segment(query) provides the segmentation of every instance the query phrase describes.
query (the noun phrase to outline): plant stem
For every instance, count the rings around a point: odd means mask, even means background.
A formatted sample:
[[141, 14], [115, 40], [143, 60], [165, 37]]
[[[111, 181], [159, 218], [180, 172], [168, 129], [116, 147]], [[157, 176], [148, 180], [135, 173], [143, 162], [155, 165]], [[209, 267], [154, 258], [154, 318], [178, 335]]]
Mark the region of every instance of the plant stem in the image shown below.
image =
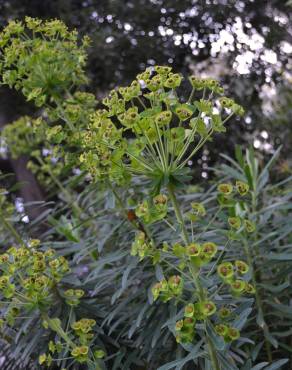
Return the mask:
[[114, 195], [117, 202], [125, 217], [134, 227], [136, 229], [145, 233], [148, 239], [152, 242], [153, 246], [155, 246], [155, 242], [154, 241], [147, 226], [148, 225], [141, 225], [143, 230], [141, 230], [141, 229], [137, 223], [133, 220], [129, 220], [128, 216], [128, 212], [124, 205], [122, 200], [121, 198], [115, 189], [110, 182], [111, 181], [108, 181], [108, 185], [110, 189]]
[[158, 125], [155, 121], [155, 127], [158, 138], [158, 147], [160, 143], [161, 157], [162, 166], [166, 171], [167, 167], [167, 160], [166, 155], [163, 144], [161, 137], [161, 136]]
[[[179, 224], [180, 224], [183, 237], [185, 244], [189, 244], [189, 237], [185, 225], [183, 218], [176, 196], [172, 186], [168, 185], [167, 187], [169, 196], [173, 205], [176, 217]], [[199, 279], [200, 268], [195, 266], [189, 262], [188, 267], [194, 281], [195, 286], [198, 292], [199, 297], [200, 301], [204, 301], [206, 298], [204, 290]], [[212, 342], [208, 336], [205, 325], [205, 331], [206, 341], [208, 346], [208, 350], [210, 358], [212, 365], [212, 370], [220, 370], [220, 368], [216, 354], [216, 351]]]
[[171, 185], [168, 185], [167, 188], [170, 199], [174, 208], [175, 214], [178, 222], [180, 226], [183, 238], [186, 245], [190, 243], [189, 237], [186, 229], [182, 214], [176, 197], [172, 187]]
[[[272, 355], [271, 346], [268, 338], [267, 337], [267, 333], [269, 333], [269, 328], [264, 318], [264, 313], [262, 301], [260, 294], [257, 287], [261, 280], [261, 270], [256, 275], [255, 268], [255, 263], [253, 263], [253, 259], [250, 250], [245, 238], [245, 249], [249, 257], [248, 257], [252, 264], [252, 279], [255, 290], [256, 304], [259, 312], [263, 320], [263, 324], [262, 328], [264, 333], [264, 339], [265, 345], [268, 361], [272, 364]], [[254, 179], [253, 184], [253, 190], [251, 194], [252, 200], [252, 214], [256, 216], [256, 220], [255, 221], [258, 225], [257, 206], [257, 181], [258, 180]], [[255, 254], [256, 258], [260, 256], [259, 245], [257, 244], [254, 249]], [[254, 235], [254, 242], [257, 241], [257, 231]], [[256, 174], [253, 175], [256, 176]]]
[[192, 100], [195, 92], [195, 88], [193, 87], [188, 100], [187, 99], [187, 104], [193, 103], [192, 102]]
[[198, 150], [202, 147], [212, 134], [213, 132], [213, 130], [212, 127], [204, 139], [201, 139], [200, 141], [191, 153], [178, 167], [179, 169], [184, 167], [190, 159], [191, 158], [193, 157]]
[[55, 319], [51, 319], [46, 312], [42, 312], [42, 318], [47, 322], [50, 329], [54, 331], [72, 348], [76, 347], [75, 346], [75, 345], [64, 331], [61, 326], [57, 324], [54, 320]]
[[269, 362], [272, 362], [272, 355], [270, 343], [268, 339], [266, 334], [269, 330], [264, 318], [264, 315], [262, 302], [257, 286], [257, 281], [253, 262], [249, 247], [247, 243], [246, 239], [244, 239], [244, 248], [246, 255], [248, 263], [251, 269], [251, 275], [252, 281], [255, 291], [255, 299], [258, 312], [261, 317], [263, 324], [259, 325], [262, 329], [264, 333], [265, 340], [265, 344], [267, 355]]
[[200, 269], [192, 264], [190, 263], [188, 263], [188, 267], [194, 281], [195, 286], [198, 292], [199, 297], [200, 301], [204, 301], [205, 299], [205, 294], [202, 286], [199, 279], [199, 275]]
[[77, 131], [75, 127], [72, 122], [65, 117], [65, 112], [62, 106], [62, 104], [59, 99], [55, 99], [55, 100], [57, 107], [61, 113], [62, 114], [58, 116], [68, 125], [68, 126], [72, 133], [75, 133]]
[[[208, 336], [207, 334], [206, 337], [208, 345], [208, 349], [211, 360], [212, 366], [212, 370], [220, 370], [220, 366], [218, 362], [217, 356], [216, 355], [216, 351], [212, 342]], [[206, 328], [205, 326], [205, 330], [206, 332]]]

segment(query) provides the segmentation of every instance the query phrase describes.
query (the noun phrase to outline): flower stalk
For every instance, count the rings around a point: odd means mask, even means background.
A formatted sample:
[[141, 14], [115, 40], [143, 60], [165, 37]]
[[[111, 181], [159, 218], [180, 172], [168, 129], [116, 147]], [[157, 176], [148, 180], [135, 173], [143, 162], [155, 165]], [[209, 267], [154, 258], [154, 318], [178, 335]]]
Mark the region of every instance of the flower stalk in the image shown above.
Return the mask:
[[[180, 208], [178, 201], [172, 186], [168, 184], [167, 190], [173, 206], [177, 220], [181, 228], [183, 238], [186, 245], [189, 244], [189, 238], [183, 217]], [[202, 303], [206, 298], [205, 293], [200, 281], [199, 277], [200, 269], [189, 262], [188, 263], [188, 267], [194, 282], [196, 288], [198, 292], [199, 299]], [[216, 354], [216, 351], [212, 341], [209, 337], [206, 330], [206, 325], [205, 328], [205, 333], [208, 349], [209, 354], [212, 365], [212, 369], [216, 370], [220, 370], [220, 368]]]

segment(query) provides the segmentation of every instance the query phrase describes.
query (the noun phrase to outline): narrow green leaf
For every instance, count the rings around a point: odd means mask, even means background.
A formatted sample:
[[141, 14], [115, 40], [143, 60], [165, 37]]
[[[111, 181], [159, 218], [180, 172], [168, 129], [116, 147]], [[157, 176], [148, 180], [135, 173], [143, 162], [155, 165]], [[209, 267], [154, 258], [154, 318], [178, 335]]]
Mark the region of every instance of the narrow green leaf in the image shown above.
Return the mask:
[[279, 360], [275, 362], [269, 366], [264, 369], [266, 370], [272, 370], [281, 369], [282, 365], [286, 364], [289, 360], [290, 359], [283, 359]]

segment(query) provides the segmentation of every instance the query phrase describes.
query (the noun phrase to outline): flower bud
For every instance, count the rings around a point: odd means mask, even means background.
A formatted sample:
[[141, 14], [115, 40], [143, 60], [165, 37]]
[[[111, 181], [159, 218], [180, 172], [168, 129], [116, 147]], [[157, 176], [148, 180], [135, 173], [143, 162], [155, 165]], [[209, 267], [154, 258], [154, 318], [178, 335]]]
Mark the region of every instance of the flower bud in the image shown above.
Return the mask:
[[223, 97], [219, 99], [220, 103], [223, 109], [224, 108], [229, 108], [229, 109], [233, 106], [234, 102], [233, 100], [226, 97]]
[[155, 92], [161, 88], [162, 86], [162, 79], [160, 75], [156, 75], [151, 79], [147, 79], [145, 82], [147, 87], [150, 91]]
[[136, 76], [137, 80], [140, 81], [140, 80], [145, 81], [149, 79], [151, 74], [150, 69], [147, 68], [144, 72], [141, 73]]
[[164, 205], [166, 204], [168, 199], [166, 195], [162, 194], [160, 194], [156, 196], [153, 200], [154, 204], [157, 205]]
[[169, 124], [172, 118], [172, 112], [170, 111], [165, 111], [158, 113], [155, 119], [155, 122], [159, 125], [163, 125], [161, 126], [167, 125]]
[[186, 317], [183, 321], [184, 327], [188, 329], [193, 328], [195, 324], [196, 321], [195, 320], [193, 317]]
[[196, 243], [192, 243], [187, 246], [187, 255], [191, 257], [197, 257], [199, 256], [201, 252], [201, 248], [200, 244]]
[[47, 355], [44, 353], [43, 355], [42, 353], [39, 357], [38, 361], [40, 365], [43, 365], [45, 363], [47, 359]]
[[241, 196], [243, 196], [248, 193], [249, 189], [249, 185], [241, 181], [236, 181], [236, 188], [238, 192]]
[[183, 329], [183, 324], [184, 324], [183, 320], [180, 320], [176, 322], [175, 329], [177, 331], [181, 331], [182, 327]]
[[191, 262], [194, 266], [200, 267], [202, 264], [203, 263], [202, 258], [204, 255], [202, 252], [202, 246], [197, 243], [191, 243], [191, 244], [187, 246], [187, 255], [188, 255]]
[[56, 350], [56, 346], [53, 341], [49, 341], [49, 343], [48, 347], [50, 351], [50, 352], [54, 354]]
[[193, 112], [192, 110], [185, 105], [181, 105], [175, 109], [175, 112], [178, 117], [181, 121], [184, 121], [188, 119], [192, 116]]
[[87, 355], [88, 353], [89, 348], [86, 346], [83, 346], [79, 347], [79, 353], [82, 355]]
[[244, 224], [245, 230], [249, 233], [250, 233], [254, 232], [256, 228], [255, 224], [251, 221], [247, 219], [244, 220]]
[[139, 204], [135, 211], [137, 217], [141, 218], [142, 217], [147, 216], [149, 212], [149, 208], [148, 203], [147, 201], [142, 202], [144, 203]]
[[185, 307], [184, 314], [184, 316], [187, 317], [193, 317], [194, 315], [195, 310], [194, 308], [194, 304], [190, 303]]
[[71, 351], [71, 355], [74, 357], [80, 356], [79, 355], [80, 353], [79, 348], [80, 347], [76, 347]]
[[245, 262], [238, 260], [235, 261], [235, 266], [237, 270], [240, 274], [245, 274], [249, 271], [249, 267]]
[[238, 329], [231, 327], [229, 327], [227, 332], [227, 336], [231, 342], [232, 341], [236, 340], [240, 337], [240, 333]]
[[217, 267], [217, 272], [220, 277], [224, 280], [230, 280], [233, 276], [234, 275], [233, 266], [231, 262], [225, 262], [221, 264]]
[[211, 242], [207, 242], [202, 245], [202, 253], [206, 255], [206, 256], [209, 260], [214, 257], [217, 252], [217, 247], [215, 243]]
[[204, 216], [206, 215], [206, 211], [204, 205], [202, 203], [192, 202], [191, 205], [194, 215], [195, 213], [198, 216]]
[[228, 220], [229, 225], [233, 228], [237, 230], [241, 227], [241, 219], [238, 217], [229, 217]]
[[197, 90], [202, 90], [205, 86], [203, 85], [205, 85], [202, 79], [195, 76], [191, 76], [190, 75], [189, 80], [193, 88], [195, 88]]
[[0, 255], [0, 264], [3, 264], [8, 262], [9, 260], [9, 255], [7, 253], [3, 253], [5, 254]]
[[222, 307], [219, 311], [219, 317], [223, 319], [225, 319], [229, 317], [231, 313], [230, 309], [229, 309], [226, 307]]
[[56, 253], [53, 249], [49, 248], [49, 249], [44, 252], [46, 253], [44, 253], [46, 257], [53, 257]]
[[73, 289], [69, 289], [64, 292], [64, 293], [66, 297], [73, 297], [74, 295], [74, 290]]
[[181, 294], [183, 286], [183, 281], [180, 276], [176, 275], [172, 276], [168, 279], [168, 285], [170, 289], [173, 293], [173, 294], [177, 295]]
[[254, 286], [251, 284], [246, 282], [245, 285], [245, 292], [248, 294], [255, 294], [256, 291]]
[[75, 292], [75, 296], [78, 298], [80, 298], [84, 296], [84, 291], [80, 289], [76, 289]]
[[199, 306], [200, 308], [201, 314], [205, 317], [211, 316], [212, 315], [216, 312], [216, 308], [215, 304], [211, 301], [208, 301], [204, 302], [200, 302]]
[[169, 77], [164, 81], [164, 85], [167, 89], [168, 88], [174, 89], [180, 86], [182, 80], [182, 76], [178, 74], [171, 73], [167, 76]]
[[162, 75], [166, 75], [170, 73], [172, 69], [172, 67], [166, 66], [158, 66], [158, 65], [154, 67], [154, 69], [157, 73]]
[[235, 281], [230, 284], [232, 292], [236, 295], [240, 295], [244, 290], [246, 286], [246, 285], [245, 281], [238, 279], [235, 280]]
[[223, 194], [225, 195], [229, 195], [231, 194], [233, 190], [233, 186], [231, 184], [227, 183], [222, 183], [224, 184], [219, 184], [217, 188], [218, 192]]
[[227, 335], [228, 331], [228, 326], [223, 324], [219, 324], [215, 326], [215, 330], [217, 334], [223, 337]]
[[40, 246], [40, 240], [38, 239], [31, 239], [29, 242], [29, 246], [32, 248], [36, 248]]
[[8, 283], [9, 283], [9, 276], [3, 275], [5, 276], [1, 276], [0, 279], [0, 289], [2, 289], [6, 288]]

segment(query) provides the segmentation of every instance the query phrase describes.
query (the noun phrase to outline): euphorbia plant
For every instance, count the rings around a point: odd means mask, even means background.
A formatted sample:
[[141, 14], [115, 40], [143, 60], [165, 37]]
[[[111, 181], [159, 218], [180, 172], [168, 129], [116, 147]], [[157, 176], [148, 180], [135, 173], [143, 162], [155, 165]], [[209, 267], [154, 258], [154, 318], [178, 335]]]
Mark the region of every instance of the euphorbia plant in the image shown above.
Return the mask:
[[[200, 357], [206, 368], [219, 369], [224, 365], [221, 354], [225, 352], [231, 342], [239, 338], [241, 325], [235, 323], [236, 307], [242, 295], [253, 294], [254, 288], [249, 282], [249, 265], [241, 259], [222, 261], [225, 247], [203, 233], [197, 235], [192, 224], [204, 218], [210, 212], [200, 202], [194, 202], [189, 205], [187, 212], [182, 212], [177, 194], [191, 178], [188, 163], [216, 132], [225, 132], [225, 124], [232, 115], [243, 115], [243, 109], [231, 99], [225, 97], [223, 89], [216, 80], [190, 76], [185, 82], [181, 75], [173, 72], [169, 66], [158, 66], [146, 69], [128, 86], [115, 89], [103, 100], [100, 109], [94, 110], [96, 102], [92, 95], [75, 91], [85, 80], [83, 68], [86, 57], [84, 50], [87, 40], [79, 47], [76, 34], [70, 33], [62, 23], [54, 21], [43, 22], [27, 18], [25, 24], [12, 22], [4, 32], [1, 39], [3, 82], [21, 90], [26, 97], [46, 109], [46, 119], [34, 125], [34, 132], [42, 126], [42, 139], [58, 156], [58, 160], [70, 168], [79, 168], [90, 176], [92, 183], [103, 183], [112, 190], [119, 205], [137, 230], [136, 236], [131, 247], [131, 254], [142, 260], [148, 258], [155, 267], [162, 266], [162, 271], [156, 283], [151, 284], [152, 302], [160, 300], [167, 302], [175, 309], [174, 319], [170, 328], [178, 342], [183, 346], [196, 342], [204, 350], [195, 354], [193, 359]], [[138, 177], [147, 181], [147, 195], [129, 213], [115, 186], [127, 187]], [[78, 321], [73, 328], [80, 340], [80, 345], [73, 349], [71, 354], [79, 363], [87, 360], [89, 336], [84, 336], [83, 330], [90, 332], [93, 321]], [[218, 187], [219, 211], [227, 206], [234, 188], [232, 184], [226, 183]], [[176, 232], [176, 241], [163, 240], [153, 233], [154, 225], [164, 223]], [[49, 161], [45, 164], [38, 147], [33, 156], [62, 191], [64, 190], [58, 178], [60, 174], [52, 172]], [[232, 242], [236, 233], [243, 225], [237, 214], [230, 214], [228, 221], [231, 231], [225, 235], [226, 244]], [[79, 301], [80, 292], [69, 289], [64, 293], [66, 302], [71, 305]], [[235, 184], [238, 196], [244, 196], [249, 190], [244, 181]], [[189, 87], [190, 93], [188, 98], [181, 94], [184, 82]], [[245, 218], [243, 224], [247, 231], [253, 229], [253, 223]], [[222, 298], [217, 291], [227, 288], [230, 296]], [[28, 133], [22, 122], [14, 126]], [[72, 340], [59, 333], [70, 347]], [[50, 350], [53, 354], [59, 343], [52, 344]], [[48, 356], [42, 355], [40, 362], [48, 362]], [[5, 130], [8, 142], [10, 130]], [[80, 216], [83, 211], [75, 205]], [[173, 222], [172, 210], [176, 218]], [[14, 51], [17, 45], [20, 51]], [[31, 162], [32, 169], [36, 162]], [[164, 269], [169, 276], [164, 276]], [[208, 223], [204, 231], [208, 230]]]
[[[102, 102], [107, 108], [98, 110], [92, 118], [88, 131], [82, 135], [82, 145], [84, 150], [79, 159], [93, 176], [102, 180], [108, 178], [112, 181], [130, 181], [130, 176], [142, 176], [150, 180], [150, 197], [137, 206], [134, 214], [143, 226], [137, 234], [131, 250], [132, 255], [138, 255], [141, 260], [148, 256], [153, 259], [153, 263], [164, 262], [172, 255], [178, 258], [178, 265], [173, 267], [180, 273], [156, 283], [152, 288], [153, 300], [160, 298], [165, 302], [174, 298], [179, 305], [184, 289], [184, 277], [186, 273], [190, 275], [194, 290], [189, 303], [185, 306], [183, 319], [177, 321], [175, 328], [177, 341], [184, 343], [194, 341], [196, 321], [203, 327], [203, 337], [208, 349], [209, 356], [213, 369], [220, 369], [220, 364], [210, 331], [219, 318], [213, 319], [217, 308], [210, 295], [203, 278], [207, 267], [217, 254], [217, 245], [212, 242], [199, 243], [194, 241], [187, 227], [185, 218], [181, 211], [175, 190], [183, 186], [189, 178], [188, 162], [214, 133], [225, 131], [225, 123], [234, 114], [243, 114], [243, 109], [232, 100], [221, 95], [224, 91], [214, 79], [202, 79], [191, 76], [189, 80], [192, 90], [188, 99], [180, 98], [177, 93], [183, 79], [181, 75], [173, 73], [170, 67], [157, 66], [148, 69], [137, 77], [129, 86], [112, 91]], [[170, 249], [166, 244], [157, 245], [148, 226], [166, 217], [168, 209], [168, 198], [171, 202], [181, 237]], [[216, 331], [227, 343], [239, 337], [239, 332], [236, 328], [222, 324], [217, 324]], [[252, 286], [246, 281], [234, 278], [229, 281], [235, 294], [252, 293]], [[193, 204], [190, 214], [193, 219], [206, 213], [202, 204]], [[240, 276], [249, 270], [245, 262], [235, 261], [235, 268], [230, 262], [232, 271], [236, 268]], [[220, 265], [217, 270], [221, 277], [224, 268]], [[222, 193], [230, 191], [221, 184]], [[94, 164], [100, 159], [98, 169]], [[195, 99], [196, 94], [201, 94], [200, 98]]]
[[[73, 321], [70, 313], [65, 326], [58, 317], [51, 317], [52, 309], [63, 301], [67, 305], [73, 307], [78, 306], [85, 292], [81, 289], [65, 289], [63, 278], [70, 273], [68, 260], [63, 256], [57, 256], [56, 251], [51, 248], [44, 249], [38, 239], [24, 241], [10, 222], [4, 209], [0, 206], [0, 219], [4, 226], [12, 235], [18, 244], [13, 245], [0, 255], [0, 293], [1, 305], [0, 332], [5, 333], [17, 326], [22, 319], [27, 317], [35, 324], [42, 324], [48, 335], [55, 335], [54, 339], [49, 342], [47, 353], [43, 352], [39, 357], [39, 364], [49, 366], [56, 363], [61, 363], [64, 358], [79, 363], [86, 363], [89, 369], [100, 369], [99, 359], [103, 358], [105, 354], [101, 348], [92, 348], [93, 328], [96, 324], [95, 320], [84, 318], [78, 321]], [[0, 194], [3, 201], [5, 195]], [[9, 338], [9, 334], [5, 334], [6, 338]]]
[[[103, 101], [105, 108], [97, 110], [93, 116], [87, 130], [81, 134], [81, 146], [84, 150], [79, 159], [85, 168], [95, 176], [101, 179], [106, 175], [113, 179], [127, 176], [127, 174], [144, 175], [152, 181], [154, 195], [158, 194], [162, 186], [167, 187], [169, 191], [184, 183], [188, 178], [188, 172], [187, 163], [215, 132], [225, 132], [225, 122], [234, 114], [243, 114], [243, 109], [232, 100], [225, 97], [217, 96], [224, 91], [214, 79], [199, 79], [192, 76], [188, 79], [193, 89], [188, 100], [184, 101], [178, 97], [177, 91], [183, 80], [181, 75], [171, 72], [171, 67], [157, 66], [138, 75], [136, 80], [132, 82], [130, 86], [113, 90]], [[194, 100], [194, 94], [201, 91], [202, 98]], [[95, 163], [98, 162], [98, 168]]]

